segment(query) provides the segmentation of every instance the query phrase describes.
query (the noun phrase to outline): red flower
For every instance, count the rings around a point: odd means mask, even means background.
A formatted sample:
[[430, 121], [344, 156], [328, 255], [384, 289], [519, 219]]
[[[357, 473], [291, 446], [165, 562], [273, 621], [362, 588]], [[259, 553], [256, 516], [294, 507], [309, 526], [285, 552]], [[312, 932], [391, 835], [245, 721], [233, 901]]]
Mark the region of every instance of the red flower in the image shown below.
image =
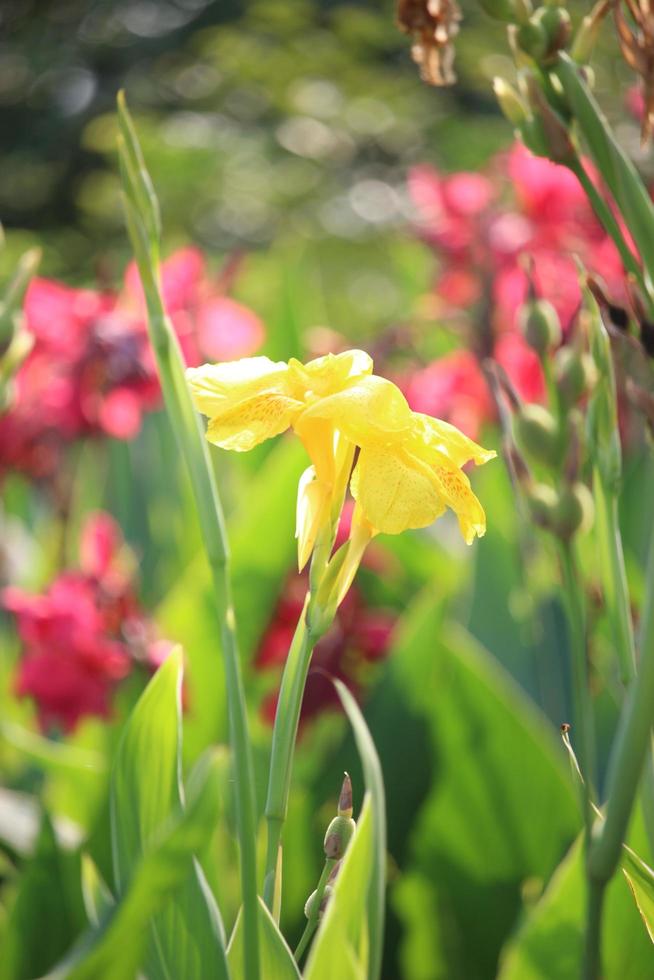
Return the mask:
[[473, 439], [478, 439], [482, 424], [493, 417], [493, 407], [485, 380], [477, 359], [469, 350], [457, 350], [414, 372], [403, 384], [404, 391], [411, 408], [415, 411], [439, 417], [455, 425]]
[[115, 686], [132, 670], [135, 660], [155, 669], [168, 647], [156, 636], [153, 626], [140, 609], [134, 590], [130, 562], [125, 560], [125, 547], [120, 530], [109, 515], [100, 513], [88, 518], [82, 533], [80, 552], [81, 570], [62, 573], [43, 594], [32, 595], [11, 586], [2, 593], [2, 605], [15, 616], [18, 634], [22, 644], [22, 655], [15, 681], [15, 690], [19, 697], [29, 697], [35, 702], [40, 725], [45, 731], [56, 728], [72, 732], [86, 716], [109, 717]]
[[[28, 329], [35, 335], [34, 347], [16, 377], [16, 396], [10, 411], [0, 417], [0, 472], [15, 469], [40, 479], [53, 475], [62, 449], [67, 442], [84, 437], [106, 435], [119, 439], [133, 439], [140, 430], [143, 414], [159, 406], [160, 396], [155, 360], [148, 341], [143, 296], [135, 264], [128, 266], [122, 294], [70, 288], [56, 282], [38, 278], [32, 281], [25, 298], [25, 312]], [[187, 363], [193, 365], [205, 360], [234, 359], [254, 353], [264, 340], [264, 325], [250, 309], [223, 295], [208, 277], [204, 256], [197, 250], [187, 247], [171, 256], [162, 266], [162, 288], [167, 310], [176, 329]]]

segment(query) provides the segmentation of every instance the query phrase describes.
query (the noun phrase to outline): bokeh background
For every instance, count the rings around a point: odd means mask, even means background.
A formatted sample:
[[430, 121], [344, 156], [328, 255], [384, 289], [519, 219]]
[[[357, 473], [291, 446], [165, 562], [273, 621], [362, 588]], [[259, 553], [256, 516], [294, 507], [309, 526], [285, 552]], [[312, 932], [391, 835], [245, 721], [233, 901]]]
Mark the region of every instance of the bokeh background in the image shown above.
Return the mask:
[[[120, 291], [130, 254], [121, 209], [115, 150], [114, 95], [125, 87], [162, 208], [165, 254], [193, 245], [204, 253], [212, 287], [250, 310], [262, 327], [260, 352], [283, 359], [361, 345], [377, 356], [378, 370], [403, 382], [442, 356], [471, 345], [465, 305], [454, 322], [438, 296], [439, 251], [416, 226], [419, 208], [407, 178], [416, 166], [491, 174], [498, 200], [515, 201], [509, 171], [500, 162], [514, 140], [492, 97], [491, 78], [511, 73], [503, 31], [468, 0], [457, 46], [457, 85], [440, 91], [422, 84], [389, 2], [146, 0], [55, 3], [5, 0], [0, 11], [0, 208], [5, 236], [0, 272], [6, 278], [26, 247], [42, 247], [40, 274], [78, 288]], [[579, 928], [579, 902], [566, 901], [544, 948], [537, 941], [519, 955], [505, 952], [580, 827], [575, 794], [556, 728], [570, 717], [567, 644], [556, 563], [546, 543], [527, 528], [500, 460], [473, 478], [488, 515], [488, 535], [468, 550], [447, 518], [430, 530], [376, 543], [319, 661], [325, 670], [344, 677], [360, 696], [385, 770], [389, 816], [389, 902], [384, 977], [408, 980], [555, 977], [550, 957], [560, 933]], [[210, 742], [226, 740], [226, 720], [216, 625], [196, 518], [165, 417], [153, 410], [132, 439], [75, 439], [46, 481], [7, 468], [2, 474], [1, 582], [41, 593], [66, 569], [79, 567], [78, 543], [89, 514], [102, 509], [114, 516], [128, 544], [130, 594], [161, 638], [183, 642], [189, 662], [184, 747], [189, 763]], [[39, 724], [33, 701], [15, 693], [21, 648], [11, 616], [2, 619], [0, 762], [0, 901], [10, 956], [3, 977], [40, 976], [70, 944], [83, 921], [78, 880], [80, 846], [87, 849], [110, 881], [106, 777], [122, 721], [147, 679], [147, 669], [132, 672], [115, 693], [109, 719], [87, 719], [65, 734]], [[275, 689], [298, 603], [293, 534], [295, 486], [306, 460], [293, 442], [282, 440], [239, 458], [214, 453], [230, 524], [238, 618], [257, 753], [259, 795], [262, 802]], [[353, 743], [322, 675], [310, 679], [286, 843], [284, 927], [292, 938], [300, 934], [303, 906], [321, 867], [321, 842], [344, 767], [353, 773], [358, 801], [362, 785]], [[647, 172], [636, 121], [625, 108], [628, 78], [608, 35], [597, 69], [597, 92], [621, 138]], [[651, 504], [642, 493], [646, 464], [636, 437], [628, 459], [623, 506], [630, 572], [638, 583]], [[224, 816], [205, 863], [228, 924], [236, 915], [237, 883], [228, 782]], [[619, 976], [643, 980], [618, 949], [617, 937], [629, 934], [639, 970], [647, 953], [647, 937], [625, 892], [614, 892], [607, 956]], [[39, 800], [59, 829], [60, 850], [33, 855]], [[608, 743], [616, 713], [610, 685], [598, 697], [603, 739]], [[501, 448], [490, 409], [475, 415], [483, 444]], [[607, 656], [607, 631], [597, 602], [597, 663]], [[566, 887], [575, 895], [579, 859], [572, 856]], [[592, 582], [593, 553], [583, 555]]]

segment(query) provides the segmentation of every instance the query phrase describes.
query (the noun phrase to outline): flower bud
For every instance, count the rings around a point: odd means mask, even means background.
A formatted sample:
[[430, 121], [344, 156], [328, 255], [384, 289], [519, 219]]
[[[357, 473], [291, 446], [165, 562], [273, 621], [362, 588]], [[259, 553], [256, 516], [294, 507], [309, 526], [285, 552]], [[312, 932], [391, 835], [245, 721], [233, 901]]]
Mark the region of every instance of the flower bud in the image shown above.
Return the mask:
[[558, 428], [554, 416], [543, 406], [536, 404], [526, 404], [514, 415], [513, 424], [513, 435], [516, 445], [522, 454], [546, 465], [553, 466], [557, 465], [560, 460], [560, 444]]
[[353, 814], [352, 783], [349, 774], [345, 771], [337, 808], [337, 815], [343, 817], [351, 818]]
[[329, 859], [340, 860], [343, 856], [356, 827], [355, 821], [351, 817], [341, 816], [340, 815], [333, 818], [327, 829], [324, 840], [324, 850], [325, 856]]
[[552, 530], [564, 540], [568, 540], [579, 532], [583, 533], [589, 530], [593, 523], [594, 515], [594, 505], [592, 495], [587, 486], [579, 481], [564, 488], [559, 494], [553, 515]]
[[[304, 913], [307, 919], [310, 919], [315, 914], [315, 910], [314, 906], [317, 898], [317, 890], [314, 890], [306, 901], [304, 909]], [[331, 885], [327, 884], [324, 890], [317, 917], [321, 918], [325, 910], [328, 901], [331, 896], [333, 889]]]
[[530, 512], [532, 518], [537, 525], [541, 527], [551, 529], [556, 508], [558, 502], [556, 492], [549, 486], [545, 484], [537, 484], [530, 488], [527, 499]]
[[501, 77], [495, 77], [493, 80], [493, 86], [494, 92], [501, 110], [505, 117], [515, 126], [520, 126], [527, 121], [528, 115], [526, 107], [513, 87]]
[[573, 347], [566, 346], [557, 351], [555, 358], [555, 374], [557, 385], [563, 401], [567, 407], [571, 407], [577, 403], [583, 395], [591, 391], [597, 380], [597, 370], [589, 354], [577, 352]]
[[558, 6], [547, 6], [538, 10], [535, 15], [544, 33], [546, 41], [545, 59], [549, 61], [556, 56], [558, 52], [566, 47], [571, 35], [571, 24], [570, 15], [564, 7]]
[[561, 328], [559, 318], [553, 306], [547, 300], [537, 300], [526, 304], [520, 310], [519, 325], [524, 337], [528, 344], [542, 357], [561, 342]]
[[537, 13], [533, 16], [525, 23], [521, 25], [516, 34], [516, 41], [519, 49], [530, 56], [536, 61], [540, 61], [546, 53], [548, 45], [548, 40], [546, 32], [541, 23]]
[[491, 18], [509, 23], [521, 23], [528, 18], [531, 13], [531, 5], [530, 0], [480, 0], [480, 4], [482, 8]]

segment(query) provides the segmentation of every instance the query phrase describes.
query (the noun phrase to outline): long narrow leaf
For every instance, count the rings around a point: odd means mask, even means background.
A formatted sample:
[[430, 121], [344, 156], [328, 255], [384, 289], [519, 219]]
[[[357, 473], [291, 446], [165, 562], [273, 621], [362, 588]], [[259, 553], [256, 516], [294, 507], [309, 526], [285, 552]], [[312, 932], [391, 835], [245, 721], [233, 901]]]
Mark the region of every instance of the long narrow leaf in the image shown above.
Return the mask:
[[377, 980], [381, 972], [385, 911], [386, 824], [386, 814], [383, 778], [380, 762], [371, 736], [365, 721], [356, 701], [348, 689], [341, 681], [335, 680], [336, 689], [351, 724], [362, 764], [366, 788], [370, 795], [373, 818], [374, 855], [370, 889], [368, 899], [368, 920], [370, 943], [369, 980]]

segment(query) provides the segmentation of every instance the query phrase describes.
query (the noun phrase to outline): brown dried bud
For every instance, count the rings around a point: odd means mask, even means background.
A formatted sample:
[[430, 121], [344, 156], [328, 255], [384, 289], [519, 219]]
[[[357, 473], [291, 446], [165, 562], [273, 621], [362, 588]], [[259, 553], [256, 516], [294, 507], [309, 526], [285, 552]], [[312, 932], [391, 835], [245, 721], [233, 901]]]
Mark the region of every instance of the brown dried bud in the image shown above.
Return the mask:
[[456, 81], [453, 66], [455, 53], [452, 41], [458, 32], [462, 14], [456, 0], [398, 0], [397, 13], [397, 22], [399, 29], [410, 35], [413, 39], [412, 58], [419, 65], [421, 78], [430, 84], [438, 86], [449, 85]]
[[617, 0], [614, 6], [614, 14], [621, 52], [627, 64], [641, 77], [643, 84], [644, 110], [641, 131], [641, 140], [644, 145], [651, 135], [654, 125], [654, 21], [649, 0], [626, 0], [626, 6], [633, 22], [633, 27], [626, 20], [621, 0]]

